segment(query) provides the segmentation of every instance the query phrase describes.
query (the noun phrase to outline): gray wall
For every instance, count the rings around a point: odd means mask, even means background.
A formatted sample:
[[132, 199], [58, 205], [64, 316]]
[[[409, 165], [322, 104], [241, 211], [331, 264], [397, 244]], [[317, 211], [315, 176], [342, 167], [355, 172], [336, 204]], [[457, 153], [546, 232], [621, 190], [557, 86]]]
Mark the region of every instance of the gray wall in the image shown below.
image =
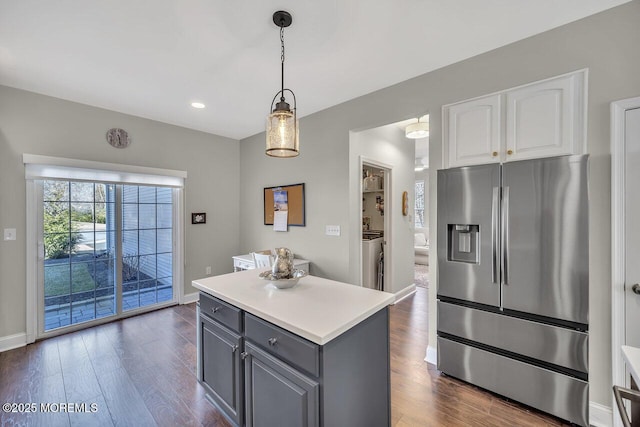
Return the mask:
[[[191, 280], [205, 276], [205, 266], [212, 266], [212, 274], [220, 274], [232, 271], [231, 257], [238, 253], [239, 222], [237, 213], [239, 208], [239, 150], [237, 141], [187, 129], [6, 87], [0, 85], [0, 228], [17, 228], [17, 241], [0, 241], [0, 337], [23, 333], [26, 327], [25, 298], [26, 265], [25, 260], [25, 228], [26, 220], [24, 167], [21, 154], [26, 153], [188, 171], [185, 189], [185, 295], [197, 291], [191, 287]], [[126, 149], [116, 149], [106, 144], [105, 133], [111, 127], [125, 128], [132, 137], [132, 145]], [[190, 225], [190, 212], [207, 212], [207, 225]]]
[[[293, 160], [268, 159], [263, 153], [264, 135], [260, 134], [241, 141], [241, 220], [240, 245], [243, 250], [284, 244], [313, 261], [313, 274], [349, 281], [354, 264], [349, 257], [350, 238], [356, 235], [350, 229], [349, 132], [371, 128], [430, 113], [430, 221], [431, 239], [435, 242], [436, 202], [436, 170], [442, 166], [441, 105], [524, 84], [587, 67], [589, 72], [588, 117], [588, 150], [591, 154], [590, 249], [590, 366], [591, 400], [611, 407], [611, 364], [610, 333], [611, 329], [610, 196], [609, 103], [615, 100], [640, 95], [640, 55], [637, 47], [640, 42], [640, 2], [634, 1], [624, 5], [395, 85], [303, 118], [300, 133], [301, 155]], [[276, 235], [262, 224], [262, 186], [307, 182], [307, 227]], [[430, 286], [429, 342], [435, 346], [436, 311], [435, 306], [436, 286]], [[344, 230], [340, 237], [324, 236], [324, 224], [340, 224]], [[435, 284], [437, 273], [432, 267], [431, 283]], [[304, 103], [304, 94], [298, 94], [299, 103]]]

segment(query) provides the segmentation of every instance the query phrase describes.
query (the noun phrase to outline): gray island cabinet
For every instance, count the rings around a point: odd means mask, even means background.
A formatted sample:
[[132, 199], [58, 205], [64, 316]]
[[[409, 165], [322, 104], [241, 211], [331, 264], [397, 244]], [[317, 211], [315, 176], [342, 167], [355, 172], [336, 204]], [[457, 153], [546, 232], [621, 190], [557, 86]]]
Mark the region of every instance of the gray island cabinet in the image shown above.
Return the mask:
[[201, 291], [198, 307], [198, 354], [197, 375], [209, 398], [236, 426], [367, 426], [390, 426], [389, 304], [394, 300], [394, 295], [312, 276], [303, 277], [295, 288], [280, 290], [256, 276], [260, 271], [250, 270], [193, 281], [193, 285]]

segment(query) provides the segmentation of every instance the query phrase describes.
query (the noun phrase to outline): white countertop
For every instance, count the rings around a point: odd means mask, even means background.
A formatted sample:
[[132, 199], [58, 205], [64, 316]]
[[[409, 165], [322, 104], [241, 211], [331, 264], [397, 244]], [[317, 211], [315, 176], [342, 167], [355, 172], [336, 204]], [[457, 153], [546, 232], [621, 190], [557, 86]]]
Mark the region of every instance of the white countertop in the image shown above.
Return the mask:
[[621, 347], [623, 355], [630, 373], [635, 380], [636, 384], [640, 384], [640, 348], [633, 347], [629, 346], [623, 346]]
[[320, 345], [325, 344], [394, 301], [395, 296], [390, 293], [378, 291], [314, 276], [307, 276], [300, 279], [297, 286], [289, 289], [279, 289], [257, 276], [264, 268], [237, 272], [192, 281], [194, 287], [287, 330]]

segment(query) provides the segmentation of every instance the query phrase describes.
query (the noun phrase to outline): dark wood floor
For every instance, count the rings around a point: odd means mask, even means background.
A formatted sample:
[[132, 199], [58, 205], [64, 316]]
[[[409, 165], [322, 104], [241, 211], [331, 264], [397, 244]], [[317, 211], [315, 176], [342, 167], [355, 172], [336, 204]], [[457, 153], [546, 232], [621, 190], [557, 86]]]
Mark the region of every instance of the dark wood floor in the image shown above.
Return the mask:
[[[0, 353], [0, 403], [71, 403], [96, 404], [97, 411], [93, 413], [39, 413], [17, 414], [0, 412], [0, 425], [85, 426], [129, 425], [134, 426], [230, 426], [223, 416], [205, 400], [204, 391], [195, 378], [196, 356], [196, 323], [195, 304], [166, 309], [42, 341], [22, 348]], [[417, 293], [395, 305], [391, 309], [392, 425], [397, 426], [560, 426], [557, 420], [515, 404], [507, 402], [491, 394], [443, 375], [423, 360], [427, 343], [427, 290], [419, 287]]]

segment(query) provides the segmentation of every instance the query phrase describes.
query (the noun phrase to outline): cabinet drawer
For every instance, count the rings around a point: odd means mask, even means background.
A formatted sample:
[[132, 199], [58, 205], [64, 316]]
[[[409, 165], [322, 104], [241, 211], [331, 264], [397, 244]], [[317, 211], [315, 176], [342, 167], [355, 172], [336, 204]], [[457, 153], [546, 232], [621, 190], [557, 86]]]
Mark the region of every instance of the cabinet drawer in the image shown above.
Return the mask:
[[284, 360], [293, 364], [317, 377], [319, 376], [319, 346], [252, 315], [245, 312], [244, 320], [245, 324], [245, 337], [257, 344], [262, 348]]
[[554, 326], [457, 305], [438, 301], [438, 332], [444, 333], [491, 346], [581, 372], [588, 373], [588, 334], [586, 333]]
[[217, 321], [231, 329], [237, 332], [242, 332], [242, 315], [241, 310], [208, 294], [201, 292], [200, 295], [200, 307], [201, 313]]
[[509, 358], [461, 343], [438, 337], [438, 369], [449, 375], [551, 414], [582, 426], [588, 426], [589, 384], [582, 380]]

